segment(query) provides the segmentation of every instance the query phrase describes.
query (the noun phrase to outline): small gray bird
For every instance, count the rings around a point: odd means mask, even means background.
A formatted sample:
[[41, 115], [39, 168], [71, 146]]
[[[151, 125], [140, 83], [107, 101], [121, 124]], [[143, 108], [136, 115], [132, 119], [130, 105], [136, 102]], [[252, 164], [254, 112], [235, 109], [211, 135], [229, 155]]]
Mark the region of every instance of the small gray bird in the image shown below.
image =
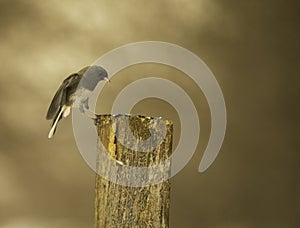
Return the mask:
[[[46, 120], [54, 119], [49, 133], [47, 138], [52, 138], [56, 130], [59, 120], [63, 117], [67, 117], [70, 113], [72, 107], [78, 107], [81, 113], [85, 113], [89, 109], [88, 102], [89, 95], [95, 88], [100, 81], [105, 80], [109, 81], [107, 71], [100, 66], [94, 65], [92, 66], [88, 66], [81, 69], [78, 73], [74, 73], [65, 79], [57, 91], [52, 100], [46, 116]], [[81, 80], [80, 87], [81, 88], [77, 88]]]

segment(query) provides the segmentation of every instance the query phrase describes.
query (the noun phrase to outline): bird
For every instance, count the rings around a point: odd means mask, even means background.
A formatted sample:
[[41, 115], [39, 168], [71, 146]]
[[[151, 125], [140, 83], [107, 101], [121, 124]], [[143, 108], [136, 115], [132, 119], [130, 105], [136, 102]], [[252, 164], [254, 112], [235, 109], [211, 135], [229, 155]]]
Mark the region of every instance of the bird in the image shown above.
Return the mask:
[[[58, 89], [53, 98], [48, 109], [46, 116], [46, 120], [53, 120], [51, 128], [48, 135], [49, 140], [55, 134], [58, 123], [62, 117], [67, 118], [70, 114], [72, 108], [79, 108], [80, 113], [88, 113], [89, 109], [89, 105], [88, 102], [89, 98], [89, 94], [93, 91], [99, 82], [104, 80], [109, 81], [108, 74], [106, 70], [100, 66], [96, 65], [88, 66], [83, 68], [76, 73], [73, 73], [64, 80]], [[79, 82], [80, 84], [79, 88], [78, 88]]]

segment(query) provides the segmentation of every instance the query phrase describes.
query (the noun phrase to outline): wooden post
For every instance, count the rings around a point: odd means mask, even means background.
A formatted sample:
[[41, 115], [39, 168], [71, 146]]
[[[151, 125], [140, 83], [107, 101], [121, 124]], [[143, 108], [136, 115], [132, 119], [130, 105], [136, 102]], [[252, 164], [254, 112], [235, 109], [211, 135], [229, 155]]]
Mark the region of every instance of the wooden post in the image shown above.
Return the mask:
[[[97, 174], [96, 179], [95, 215], [94, 228], [101, 228], [128, 227], [169, 227], [170, 188], [170, 182], [168, 179], [163, 182], [153, 185], [137, 187], [132, 187], [123, 185], [119, 185], [108, 180]], [[170, 121], [163, 120], [166, 129], [166, 136], [161, 144], [151, 152], [140, 152], [134, 151], [125, 147], [129, 140], [128, 135], [133, 135], [139, 139], [144, 140], [150, 137], [150, 128], [155, 128], [153, 129], [159, 132], [161, 127], [158, 123], [163, 121], [161, 119], [141, 116], [119, 115], [115, 116], [107, 115], [98, 115], [96, 121], [99, 139], [111, 157], [125, 165], [139, 167], [148, 167], [159, 164], [171, 155], [172, 151], [172, 142], [173, 126]], [[100, 160], [98, 162], [101, 169], [105, 169], [109, 173], [110, 167]], [[164, 167], [170, 171], [170, 162]], [[129, 130], [125, 125], [126, 120], [129, 125]], [[114, 117], [114, 123], [111, 122]], [[118, 137], [115, 136], [118, 131]]]

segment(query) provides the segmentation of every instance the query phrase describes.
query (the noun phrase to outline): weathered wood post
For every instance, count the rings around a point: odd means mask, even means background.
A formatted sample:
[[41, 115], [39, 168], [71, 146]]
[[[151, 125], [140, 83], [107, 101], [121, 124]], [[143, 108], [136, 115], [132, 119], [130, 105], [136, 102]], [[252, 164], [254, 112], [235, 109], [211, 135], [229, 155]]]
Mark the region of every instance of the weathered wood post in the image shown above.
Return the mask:
[[[97, 174], [96, 179], [95, 215], [94, 228], [101, 228], [128, 227], [169, 227], [170, 188], [170, 181], [167, 179], [160, 183], [152, 185], [133, 187], [114, 183]], [[108, 115], [98, 115], [96, 120], [99, 139], [98, 144], [101, 142], [111, 157], [117, 161], [127, 166], [144, 167], [149, 167], [159, 164], [171, 155], [172, 151], [173, 124], [169, 121], [155, 118], [139, 116], [121, 115], [114, 116]], [[165, 138], [159, 146], [150, 152], [140, 152], [129, 149], [126, 146], [131, 139], [131, 144], [138, 143], [128, 136], [133, 134], [137, 138], [144, 140], [150, 137], [150, 130], [160, 131], [162, 120], [165, 126]], [[99, 169], [105, 170], [106, 174], [110, 172], [111, 167], [99, 159], [98, 161]], [[170, 161], [164, 165], [162, 172], [170, 172]], [[133, 178], [130, 173], [124, 178]], [[151, 145], [146, 145], [144, 149], [151, 148]], [[126, 124], [126, 120], [129, 125], [129, 130]], [[152, 178], [149, 175], [145, 178]]]

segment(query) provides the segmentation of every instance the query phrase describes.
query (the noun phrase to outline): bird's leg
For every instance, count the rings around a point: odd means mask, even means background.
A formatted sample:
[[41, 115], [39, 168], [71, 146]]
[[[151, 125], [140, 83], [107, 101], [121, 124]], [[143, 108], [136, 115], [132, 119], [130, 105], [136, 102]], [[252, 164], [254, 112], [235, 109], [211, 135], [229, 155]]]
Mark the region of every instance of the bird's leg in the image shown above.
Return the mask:
[[80, 112], [82, 113], [86, 113], [85, 112], [83, 105], [79, 105], [79, 107], [78, 107]]
[[89, 109], [88, 98], [84, 100], [83, 103], [84, 108], [87, 110]]
[[92, 119], [96, 119], [96, 117], [95, 113], [89, 110], [88, 98], [87, 98], [81, 103], [80, 107], [80, 111], [86, 115], [90, 118]]
[[94, 120], [97, 118], [95, 113], [91, 111], [88, 109], [86, 109], [84, 113], [86, 114], [84, 115], [86, 115], [90, 118]]

